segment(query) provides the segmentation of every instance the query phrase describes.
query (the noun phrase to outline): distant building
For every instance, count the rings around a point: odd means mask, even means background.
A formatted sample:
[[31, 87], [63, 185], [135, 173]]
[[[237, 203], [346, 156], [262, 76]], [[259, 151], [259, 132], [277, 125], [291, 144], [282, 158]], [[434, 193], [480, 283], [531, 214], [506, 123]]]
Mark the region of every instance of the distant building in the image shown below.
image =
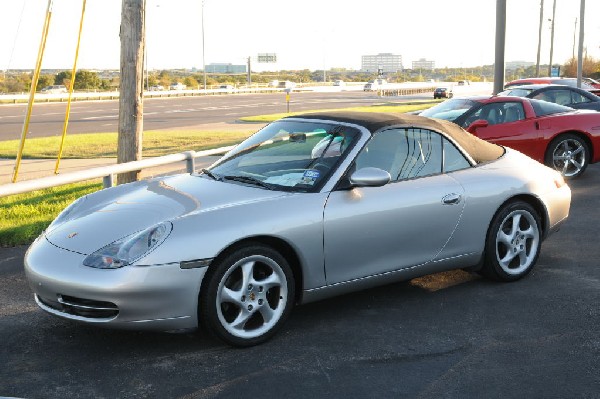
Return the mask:
[[532, 66], [536, 65], [535, 64], [534, 62], [520, 61], [510, 61], [505, 63], [505, 69], [508, 70], [515, 70], [519, 68], [526, 68]]
[[427, 60], [424, 58], [422, 58], [416, 61], [412, 61], [412, 69], [415, 70], [425, 69], [426, 70], [433, 70], [435, 67], [435, 61]]
[[383, 73], [395, 73], [403, 70], [402, 60], [402, 56], [390, 53], [380, 53], [376, 55], [362, 55], [362, 63], [361, 70], [367, 72], [373, 72], [377, 73], [380, 68]]
[[212, 63], [206, 66], [206, 73], [223, 73], [228, 74], [247, 73], [247, 65], [234, 65], [230, 63]]

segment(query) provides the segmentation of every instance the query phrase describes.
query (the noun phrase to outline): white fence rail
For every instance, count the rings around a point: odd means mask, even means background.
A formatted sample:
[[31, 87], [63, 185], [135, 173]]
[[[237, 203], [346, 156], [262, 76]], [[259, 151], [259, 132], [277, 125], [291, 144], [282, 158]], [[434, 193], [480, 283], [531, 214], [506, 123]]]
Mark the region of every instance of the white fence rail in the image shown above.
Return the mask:
[[113, 185], [114, 175], [178, 162], [186, 161], [186, 169], [189, 174], [195, 172], [195, 159], [202, 156], [220, 155], [230, 150], [235, 146], [229, 146], [209, 150], [199, 151], [189, 151], [125, 163], [94, 168], [85, 170], [52, 176], [9, 184], [0, 185], [0, 197], [29, 192], [52, 187], [94, 179], [102, 177], [105, 188]]

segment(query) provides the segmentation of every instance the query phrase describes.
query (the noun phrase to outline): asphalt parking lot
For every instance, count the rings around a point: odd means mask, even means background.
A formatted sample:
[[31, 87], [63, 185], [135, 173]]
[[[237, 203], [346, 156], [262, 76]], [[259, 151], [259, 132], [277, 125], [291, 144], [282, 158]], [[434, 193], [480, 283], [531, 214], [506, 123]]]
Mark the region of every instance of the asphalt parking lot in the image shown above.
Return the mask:
[[538, 264], [530, 275], [517, 283], [497, 284], [459, 270], [356, 293], [296, 308], [281, 332], [271, 342], [248, 349], [233, 349], [202, 333], [173, 334], [117, 331], [90, 328], [49, 316], [37, 308], [24, 277], [22, 261], [26, 247], [0, 248], [0, 396], [27, 398], [239, 398], [243, 397], [294, 398], [600, 398], [600, 248], [598, 241], [600, 218], [600, 165], [592, 165], [581, 178], [570, 183], [573, 193], [571, 216], [561, 230], [544, 242]]

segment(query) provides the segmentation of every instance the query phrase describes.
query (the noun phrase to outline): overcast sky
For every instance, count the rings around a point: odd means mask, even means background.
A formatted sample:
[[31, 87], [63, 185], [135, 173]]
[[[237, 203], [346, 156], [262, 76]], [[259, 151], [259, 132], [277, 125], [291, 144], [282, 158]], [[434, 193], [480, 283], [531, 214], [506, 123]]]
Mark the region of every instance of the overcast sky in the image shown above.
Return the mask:
[[[287, 69], [360, 68], [362, 55], [386, 52], [402, 55], [405, 68], [410, 68], [413, 60], [424, 58], [435, 61], [436, 67], [468, 67], [494, 63], [494, 53], [496, 0], [373, 0], [356, 2], [345, 0], [204, 0], [205, 63], [223, 63], [244, 64], [247, 57], [252, 56], [254, 71]], [[202, 67], [202, 0], [147, 0], [147, 28], [148, 68], [155, 69]], [[18, 68], [34, 69], [48, 0], [0, 0], [0, 70]], [[80, 69], [119, 69], [119, 33], [121, 0], [87, 0], [79, 63]], [[77, 38], [82, 0], [54, 0], [50, 30], [42, 67], [49, 69], [71, 69]], [[537, 50], [540, 0], [507, 0], [506, 61], [523, 60], [535, 62]], [[563, 64], [572, 55], [575, 18], [579, 17], [580, 0], [557, 0], [554, 49], [554, 62]], [[585, 43], [590, 56], [600, 57], [600, 0], [586, 0]], [[550, 22], [553, 0], [545, 0], [541, 63], [548, 63], [550, 48]], [[277, 53], [277, 64], [257, 64], [257, 53]]]

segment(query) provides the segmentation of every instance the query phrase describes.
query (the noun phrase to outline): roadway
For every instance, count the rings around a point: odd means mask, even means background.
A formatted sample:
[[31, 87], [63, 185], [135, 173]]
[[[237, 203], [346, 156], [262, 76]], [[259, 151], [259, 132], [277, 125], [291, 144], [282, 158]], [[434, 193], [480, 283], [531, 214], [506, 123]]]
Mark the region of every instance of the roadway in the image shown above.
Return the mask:
[[596, 240], [600, 219], [600, 164], [592, 165], [580, 179], [570, 182], [573, 192], [571, 215], [560, 231], [544, 242], [537, 266], [525, 279], [512, 283], [495, 283], [461, 271], [444, 273], [338, 297], [296, 308], [285, 326], [270, 342], [249, 349], [233, 349], [202, 333], [173, 334], [106, 330], [78, 325], [49, 315], [38, 309], [25, 279], [22, 263], [26, 247], [0, 249], [0, 396], [27, 398], [239, 398], [244, 397], [297, 398], [598, 398], [600, 387], [600, 267], [600, 247]]
[[[216, 95], [210, 96], [155, 98], [144, 100], [144, 130], [158, 130], [192, 128], [199, 125], [216, 124], [234, 124], [239, 117], [288, 112], [284, 93], [269, 94]], [[70, 134], [108, 132], [116, 132], [118, 128], [118, 100], [72, 102], [68, 132]], [[351, 91], [334, 91], [330, 92], [305, 92], [291, 93], [290, 111], [300, 111], [372, 105], [399, 99], [378, 97], [375, 92]], [[61, 135], [66, 107], [66, 103], [36, 103], [33, 108], [28, 138]], [[0, 141], [20, 138], [27, 104], [0, 105]], [[403, 101], [410, 99], [431, 99], [431, 95], [402, 96]]]

